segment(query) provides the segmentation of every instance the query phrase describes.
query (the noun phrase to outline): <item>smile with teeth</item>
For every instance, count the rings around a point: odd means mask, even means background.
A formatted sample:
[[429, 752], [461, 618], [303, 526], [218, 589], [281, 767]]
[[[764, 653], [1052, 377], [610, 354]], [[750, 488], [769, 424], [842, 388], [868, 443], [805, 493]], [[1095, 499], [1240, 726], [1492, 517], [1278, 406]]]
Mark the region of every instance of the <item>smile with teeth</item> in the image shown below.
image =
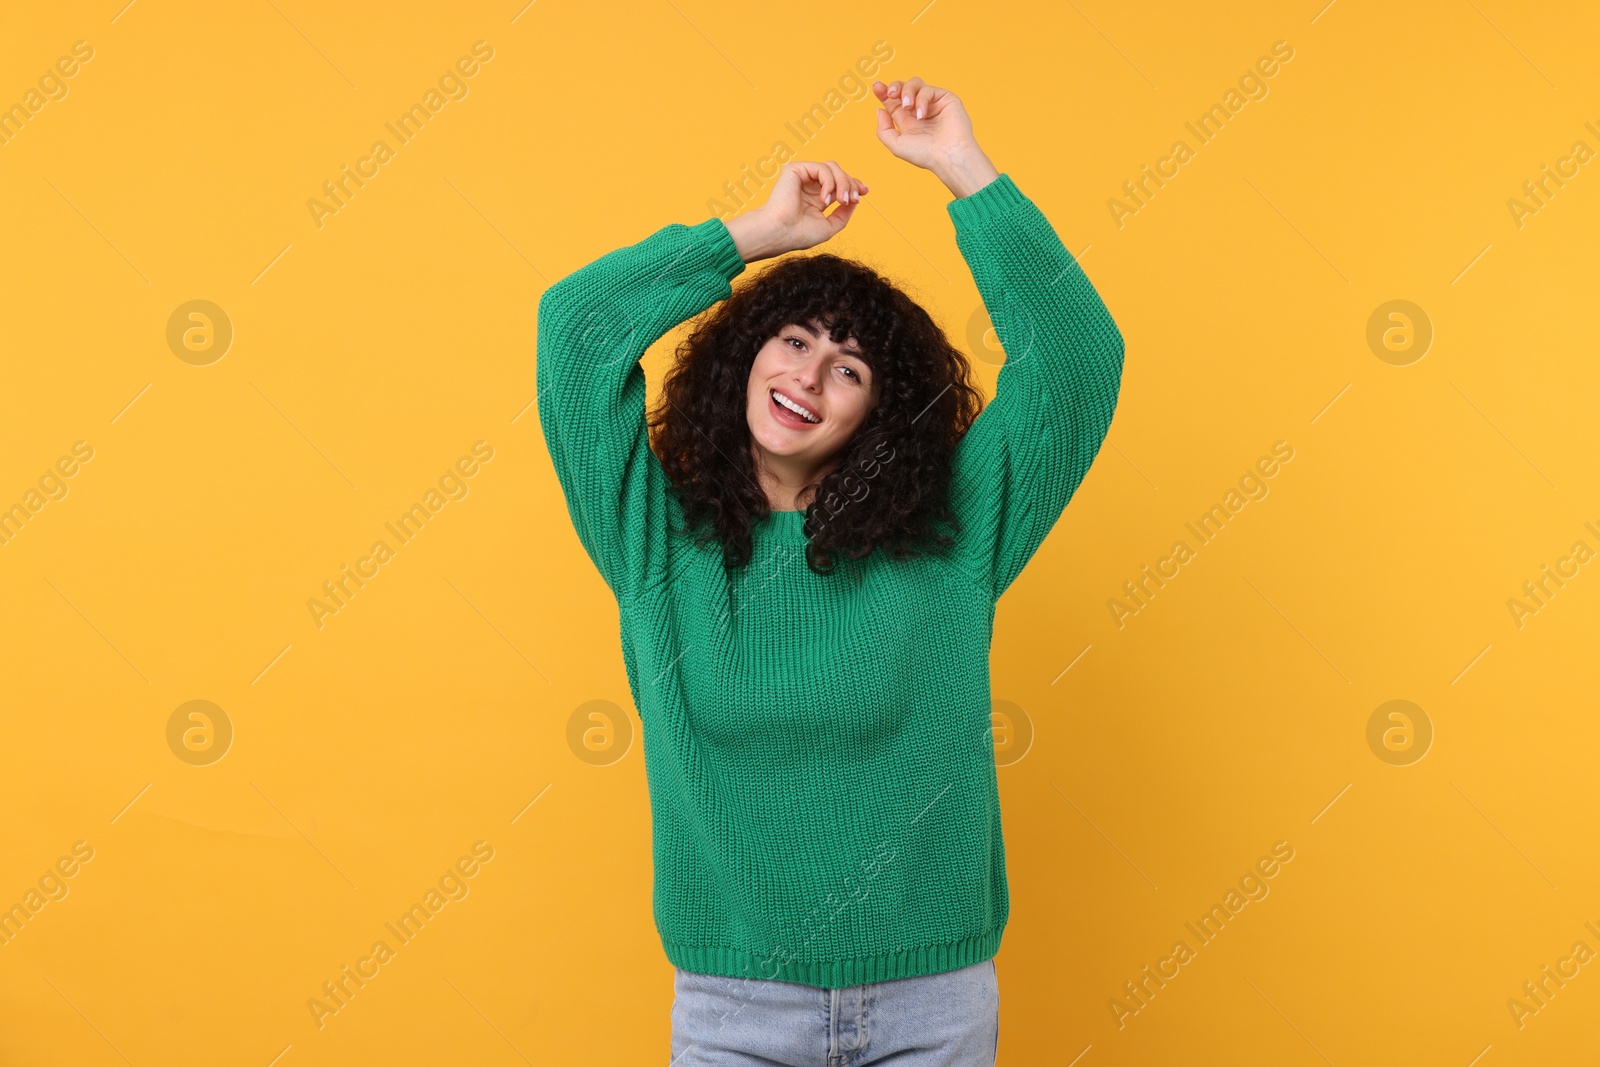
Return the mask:
[[774, 404], [787, 412], [792, 412], [795, 418], [814, 424], [823, 421], [816, 414], [775, 389], [770, 391]]

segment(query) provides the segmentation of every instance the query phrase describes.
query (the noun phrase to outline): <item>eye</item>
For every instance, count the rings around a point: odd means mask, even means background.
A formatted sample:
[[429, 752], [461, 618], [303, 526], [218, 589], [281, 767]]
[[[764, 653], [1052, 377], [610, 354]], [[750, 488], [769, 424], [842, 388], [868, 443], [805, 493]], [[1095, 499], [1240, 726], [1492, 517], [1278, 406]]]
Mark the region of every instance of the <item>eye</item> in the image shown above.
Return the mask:
[[860, 382], [860, 375], [852, 368], [848, 366], [841, 368], [855, 380]]

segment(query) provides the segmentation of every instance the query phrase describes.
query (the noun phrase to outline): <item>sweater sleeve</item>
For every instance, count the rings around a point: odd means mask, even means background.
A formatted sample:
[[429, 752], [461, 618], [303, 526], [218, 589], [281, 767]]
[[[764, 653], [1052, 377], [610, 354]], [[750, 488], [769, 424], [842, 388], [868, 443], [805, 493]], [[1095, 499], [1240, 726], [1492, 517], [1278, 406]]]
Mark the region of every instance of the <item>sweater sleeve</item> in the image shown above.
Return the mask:
[[725, 224], [714, 217], [694, 225], [669, 224], [638, 243], [613, 250], [549, 286], [538, 303], [536, 381], [540, 423], [578, 539], [608, 585], [619, 599], [636, 591], [654, 568], [663, 564], [668, 507], [667, 476], [650, 447], [645, 411], [646, 381], [639, 359], [666, 332], [731, 294], [731, 283], [746, 267]]
[[1061, 515], [1096, 456], [1109, 429], [1120, 389], [1124, 350], [1122, 335], [1098, 294], [1038, 207], [1019, 190], [1008, 174], [1002, 174], [982, 189], [947, 204], [958, 242], [1006, 355], [992, 399], [959, 443], [952, 462], [951, 505], [963, 527], [953, 549], [954, 559], [997, 601], [1022, 570]]

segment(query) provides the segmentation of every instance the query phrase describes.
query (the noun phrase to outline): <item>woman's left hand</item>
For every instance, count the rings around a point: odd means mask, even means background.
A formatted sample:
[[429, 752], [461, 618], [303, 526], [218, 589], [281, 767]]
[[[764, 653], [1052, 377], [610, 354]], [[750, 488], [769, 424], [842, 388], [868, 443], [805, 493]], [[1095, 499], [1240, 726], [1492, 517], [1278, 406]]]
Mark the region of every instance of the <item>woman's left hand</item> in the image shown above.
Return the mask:
[[877, 111], [877, 136], [894, 156], [935, 173], [959, 196], [969, 195], [999, 175], [975, 141], [971, 122], [960, 99], [951, 91], [926, 84], [921, 78], [914, 77], [904, 82], [873, 82], [872, 90], [884, 107]]

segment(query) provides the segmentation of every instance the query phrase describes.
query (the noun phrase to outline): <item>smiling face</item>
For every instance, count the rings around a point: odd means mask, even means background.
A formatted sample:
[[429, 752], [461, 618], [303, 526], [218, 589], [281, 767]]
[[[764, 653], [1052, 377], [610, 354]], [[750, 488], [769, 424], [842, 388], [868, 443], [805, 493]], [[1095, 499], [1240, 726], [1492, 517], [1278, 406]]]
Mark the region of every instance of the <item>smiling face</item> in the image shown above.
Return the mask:
[[767, 467], [783, 473], [786, 481], [804, 482], [826, 467], [847, 444], [877, 402], [882, 389], [853, 336], [836, 345], [818, 323], [785, 326], [759, 350], [750, 371], [747, 393], [747, 419], [754, 447]]

